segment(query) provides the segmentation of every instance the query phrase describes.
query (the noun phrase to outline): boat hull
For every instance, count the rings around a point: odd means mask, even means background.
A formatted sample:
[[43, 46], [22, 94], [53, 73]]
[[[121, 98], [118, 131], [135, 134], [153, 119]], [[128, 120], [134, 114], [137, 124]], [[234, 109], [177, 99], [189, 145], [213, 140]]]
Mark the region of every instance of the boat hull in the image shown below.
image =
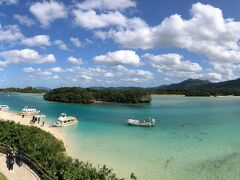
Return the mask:
[[50, 126], [52, 127], [65, 127], [77, 124], [79, 122], [77, 121], [75, 122], [66, 124], [62, 124], [54, 123]]
[[156, 123], [150, 122], [145, 122], [137, 120], [131, 119], [130, 118], [127, 122], [128, 125], [135, 126], [149, 127], [153, 127], [155, 124]]
[[26, 113], [24, 112], [18, 113], [21, 115], [28, 116], [33, 115], [37, 115], [41, 112], [39, 111], [35, 111], [37, 112], [30, 112]]

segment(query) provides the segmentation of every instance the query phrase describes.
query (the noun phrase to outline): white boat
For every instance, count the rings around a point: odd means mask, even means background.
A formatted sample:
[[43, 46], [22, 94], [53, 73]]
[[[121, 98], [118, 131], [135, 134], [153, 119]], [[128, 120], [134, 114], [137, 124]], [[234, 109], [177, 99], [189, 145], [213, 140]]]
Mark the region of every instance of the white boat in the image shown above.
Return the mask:
[[78, 121], [75, 117], [71, 116], [67, 116], [67, 115], [66, 113], [62, 113], [59, 117], [57, 121], [58, 122], [53, 123], [52, 126], [53, 127], [63, 127], [73, 125], [77, 123], [78, 123]]
[[1, 111], [5, 111], [9, 110], [9, 106], [7, 105], [0, 105], [0, 109]]
[[20, 115], [36, 115], [40, 113], [40, 111], [34, 108], [29, 108], [26, 106], [25, 106], [20, 113]]
[[127, 123], [128, 125], [139, 126], [143, 126], [148, 127], [155, 126], [155, 119], [153, 118], [147, 118], [149, 119], [140, 120], [132, 119], [128, 119]]

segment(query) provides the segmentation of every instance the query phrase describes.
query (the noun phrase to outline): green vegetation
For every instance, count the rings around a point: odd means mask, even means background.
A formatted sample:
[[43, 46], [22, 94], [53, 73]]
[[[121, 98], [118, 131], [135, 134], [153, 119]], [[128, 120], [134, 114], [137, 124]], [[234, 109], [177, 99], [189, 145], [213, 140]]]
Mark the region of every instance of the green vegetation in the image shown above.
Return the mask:
[[240, 79], [233, 80], [216, 83], [213, 83], [209, 81], [196, 79], [189, 79], [187, 80], [176, 84], [172, 84], [164, 86], [160, 86], [155, 88], [152, 88], [146, 89], [152, 93], [150, 94], [182, 94], [188, 96], [225, 96], [229, 95], [240, 96]]
[[33, 88], [31, 87], [28, 87], [24, 88], [4, 88], [0, 89], [0, 92], [10, 93], [11, 92], [27, 93], [43, 93], [47, 92], [46, 90]]
[[136, 89], [123, 90], [115, 89], [110, 90], [104, 89], [81, 88], [77, 87], [63, 87], [65, 88], [60, 88], [50, 91], [43, 96], [45, 100], [61, 102], [76, 103], [93, 103], [97, 101], [109, 102], [126, 103], [147, 103], [151, 102], [151, 97], [150, 93], [144, 90]]
[[13, 122], [7, 121], [0, 121], [0, 142], [11, 146], [16, 150], [21, 150], [29, 155], [36, 160], [52, 174], [54, 174], [60, 180], [67, 180], [71, 179], [78, 180], [116, 180], [118, 179], [111, 169], [108, 169], [105, 165], [101, 168], [97, 168], [93, 167], [90, 163], [74, 160], [70, 157], [66, 155], [64, 146], [63, 142], [57, 139], [51, 134], [40, 129], [36, 127], [20, 125]]
[[7, 180], [7, 179], [0, 171], [0, 180]]

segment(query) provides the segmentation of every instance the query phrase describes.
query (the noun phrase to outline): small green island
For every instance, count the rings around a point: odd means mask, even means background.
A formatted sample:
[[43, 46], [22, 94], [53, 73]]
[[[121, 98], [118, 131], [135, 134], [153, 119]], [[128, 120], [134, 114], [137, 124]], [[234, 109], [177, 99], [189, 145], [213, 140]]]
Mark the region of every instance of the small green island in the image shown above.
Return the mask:
[[138, 89], [111, 89], [113, 90], [103, 89], [84, 88], [76, 87], [62, 87], [64, 88], [60, 88], [54, 89], [44, 94], [44, 99], [50, 101], [62, 102], [71, 103], [90, 103], [103, 102], [124, 103], [150, 103], [152, 99], [151, 100], [151, 96], [150, 92], [144, 90]]

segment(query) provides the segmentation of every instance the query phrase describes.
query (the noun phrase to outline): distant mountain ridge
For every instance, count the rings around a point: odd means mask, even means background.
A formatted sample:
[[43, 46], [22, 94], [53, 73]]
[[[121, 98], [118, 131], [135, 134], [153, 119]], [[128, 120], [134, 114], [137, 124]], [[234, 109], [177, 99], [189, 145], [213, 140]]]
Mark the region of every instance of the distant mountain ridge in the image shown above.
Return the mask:
[[189, 89], [196, 88], [206, 85], [211, 84], [211, 82], [207, 80], [193, 79], [188, 79], [179, 83], [176, 83], [168, 85], [162, 85], [158, 87], [155, 88], [160, 89], [173, 89], [171, 90], [178, 89]]
[[169, 90], [175, 90], [179, 89], [186, 90], [190, 89], [207, 90], [213, 89], [232, 90], [239, 90], [240, 92], [240, 78], [238, 78], [238, 79], [226, 81], [220, 82], [215, 83], [208, 80], [194, 79], [188, 79], [179, 83], [176, 83], [168, 85], [164, 85], [157, 87], [156, 88], [156, 89]]
[[176, 83], [168, 85], [164, 85], [149, 89], [150, 90], [152, 94], [183, 94], [187, 96], [224, 96], [229, 95], [240, 96], [240, 78], [238, 78], [238, 79], [220, 82], [211, 82], [207, 80], [193, 79], [188, 79], [179, 83]]

